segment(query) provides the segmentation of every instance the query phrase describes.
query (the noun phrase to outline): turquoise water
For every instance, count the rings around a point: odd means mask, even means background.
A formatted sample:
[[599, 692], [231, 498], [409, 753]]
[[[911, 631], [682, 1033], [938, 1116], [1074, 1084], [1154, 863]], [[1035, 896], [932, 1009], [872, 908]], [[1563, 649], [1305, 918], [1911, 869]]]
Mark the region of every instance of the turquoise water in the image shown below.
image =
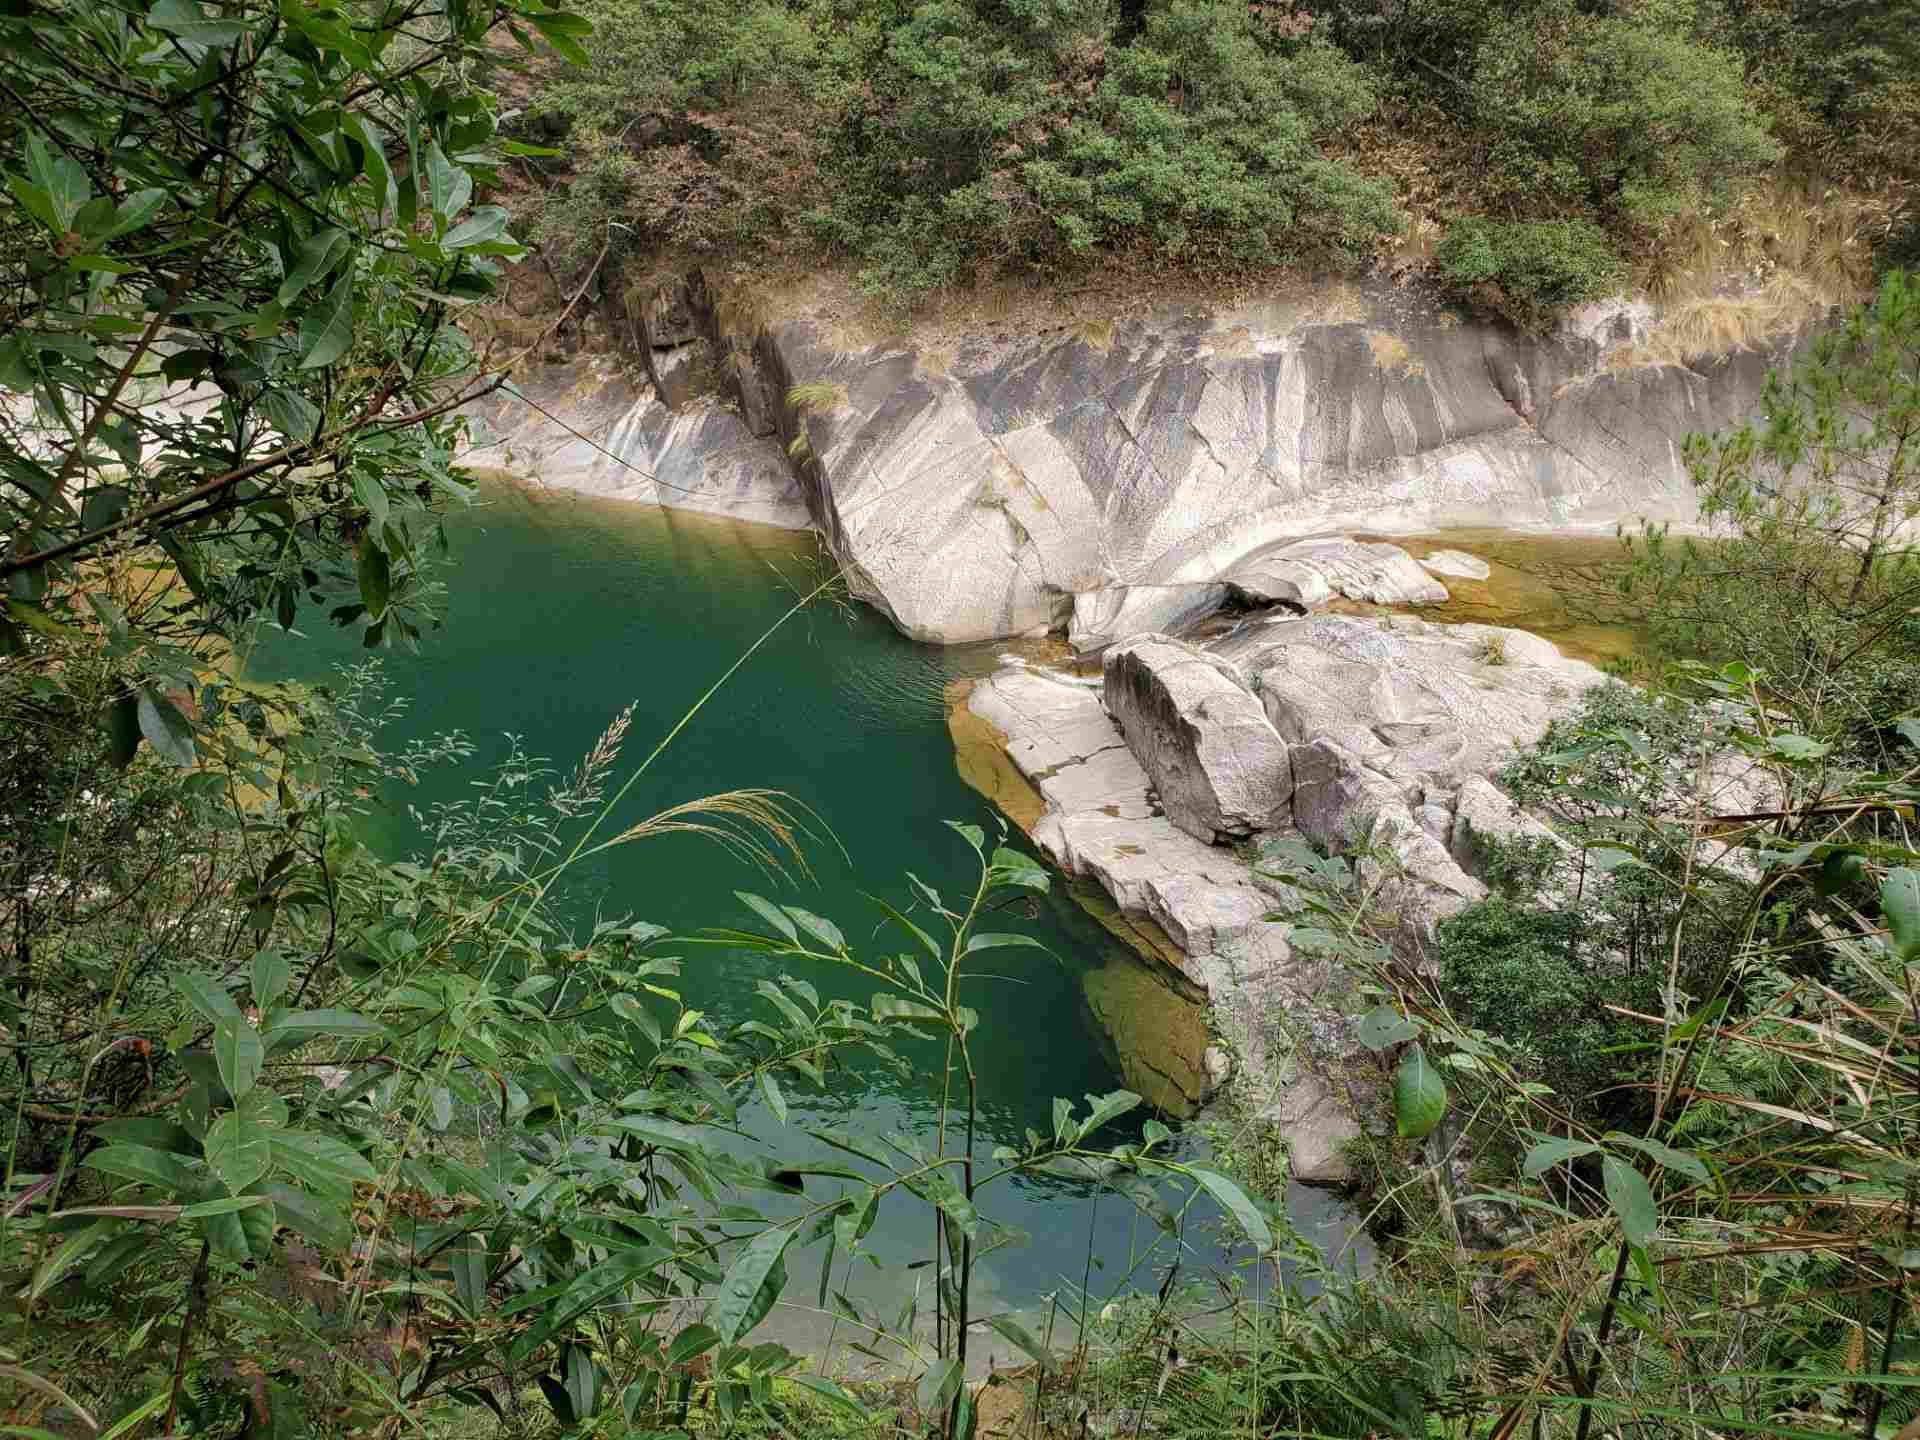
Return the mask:
[[[417, 653], [387, 660], [388, 681], [409, 707], [386, 743], [462, 729], [478, 746], [472, 769], [429, 775], [403, 798], [421, 809], [466, 795], [481, 771], [511, 754], [509, 736], [568, 770], [628, 703], [636, 707], [617, 777], [624, 779], [697, 697], [823, 573], [812, 537], [574, 496], [488, 486], [485, 506], [448, 521], [453, 563], [444, 624]], [[908, 642], [866, 607], [816, 604], [795, 617], [736, 676], [625, 798], [616, 825], [729, 787], [775, 787], [807, 806], [830, 834], [807, 848], [812, 877], [781, 885], [709, 844], [678, 835], [613, 850], [572, 880], [567, 903], [575, 917], [629, 916], [689, 934], [711, 926], [758, 927], [732, 891], [759, 890], [833, 919], [858, 947], [902, 949], [863, 891], [907, 903], [907, 870], [949, 895], [972, 887], [972, 855], [943, 821], [998, 825], [992, 809], [957, 776], [945, 716], [945, 687], [996, 666], [995, 647], [937, 650]], [[1082, 1001], [1080, 974], [1112, 957], [1115, 943], [1062, 894], [997, 916], [989, 928], [1028, 932], [1050, 950], [991, 950], [967, 1000], [983, 1017], [976, 1044], [984, 1107], [980, 1151], [1052, 1128], [1052, 1100], [1122, 1088]], [[1151, 1288], [1172, 1251], [1146, 1256], [1158, 1232], [1117, 1198], [1057, 1180], [1021, 1180], [988, 1194], [983, 1213], [1027, 1233], [1027, 1244], [986, 1257], [975, 1280], [976, 1312], [1037, 1306], [1050, 1292], [1071, 1298], [1085, 1277], [1102, 1297], [1125, 1282]], [[804, 1133], [813, 1126], [931, 1134], [939, 1056], [914, 1049], [911, 1081], [877, 1069], [834, 1094], [806, 1096], [793, 1081], [785, 1127], [761, 1106], [742, 1114], [747, 1129], [790, 1155], [844, 1159]], [[843, 1282], [850, 1294], [893, 1302], [926, 1282], [931, 1213], [904, 1196], [883, 1206], [871, 1247], [885, 1267], [858, 1266]], [[679, 986], [690, 1004], [732, 1021], [755, 1014], [754, 980], [779, 968], [753, 953], [693, 948]], [[348, 637], [314, 634], [310, 646], [264, 645], [253, 663], [263, 671], [362, 658]], [[812, 1338], [824, 1324], [813, 1312], [817, 1256], [795, 1257], [789, 1308], [769, 1324]], [[824, 993], [866, 998], [857, 975], [804, 973]], [[396, 850], [418, 842], [398, 809], [375, 834]], [[1101, 1138], [1139, 1139], [1140, 1111]], [[1189, 1262], [1219, 1262], [1208, 1241], [1189, 1250]]]

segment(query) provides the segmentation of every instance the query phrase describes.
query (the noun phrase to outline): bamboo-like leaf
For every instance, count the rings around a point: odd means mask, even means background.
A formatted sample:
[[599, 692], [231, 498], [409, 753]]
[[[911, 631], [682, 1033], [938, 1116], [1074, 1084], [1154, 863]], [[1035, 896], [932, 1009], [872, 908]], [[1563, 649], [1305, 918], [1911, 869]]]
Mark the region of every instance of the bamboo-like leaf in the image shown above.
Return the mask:
[[791, 1227], [781, 1226], [763, 1230], [739, 1254], [728, 1271], [712, 1307], [712, 1324], [724, 1343], [734, 1343], [763, 1319], [777, 1298], [783, 1275], [780, 1262], [795, 1233]]
[[1187, 1171], [1236, 1221], [1258, 1249], [1264, 1253], [1274, 1249], [1274, 1238], [1265, 1217], [1241, 1188], [1226, 1176], [1202, 1167], [1189, 1167]]
[[1887, 871], [1881, 886], [1882, 908], [1887, 921], [1895, 954], [1904, 962], [1920, 961], [1920, 869], [1901, 867]]
[[1658, 1213], [1650, 1189], [1638, 1170], [1618, 1156], [1606, 1155], [1602, 1163], [1604, 1188], [1611, 1208], [1620, 1221], [1629, 1245], [1644, 1250], [1654, 1239], [1658, 1225]]

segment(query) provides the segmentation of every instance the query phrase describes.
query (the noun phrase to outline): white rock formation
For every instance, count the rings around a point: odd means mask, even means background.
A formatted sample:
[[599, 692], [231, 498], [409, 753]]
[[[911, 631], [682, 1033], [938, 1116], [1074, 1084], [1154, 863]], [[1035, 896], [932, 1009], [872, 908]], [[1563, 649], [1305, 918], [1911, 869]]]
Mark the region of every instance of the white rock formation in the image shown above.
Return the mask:
[[1267, 1086], [1264, 1111], [1288, 1145], [1296, 1179], [1335, 1184], [1345, 1177], [1344, 1147], [1384, 1072], [1354, 1039], [1350, 982], [1326, 958], [1294, 950], [1290, 923], [1273, 918], [1278, 886], [1257, 876], [1244, 857], [1207, 839], [1259, 833], [1299, 834], [1336, 853], [1366, 848], [1362, 877], [1379, 888], [1414, 958], [1439, 921], [1486, 892], [1475, 874], [1487, 841], [1540, 832], [1485, 777], [1604, 677], [1534, 636], [1482, 627], [1327, 615], [1259, 622], [1205, 648], [1147, 635], [1110, 650], [1100, 684], [1012, 663], [972, 690], [969, 707], [1007, 736], [1009, 756], [1047, 803], [1032, 838], [1065, 872], [1097, 881], [1126, 915], [1153, 921], [1179, 947], [1187, 977], [1205, 989], [1255, 1088]]
[[1168, 819], [1196, 838], [1213, 843], [1270, 829], [1285, 821], [1293, 783], [1286, 747], [1258, 701], [1231, 670], [1200, 650], [1169, 639], [1149, 637], [1124, 643], [1106, 652], [1103, 683], [1103, 702], [1153, 783]]

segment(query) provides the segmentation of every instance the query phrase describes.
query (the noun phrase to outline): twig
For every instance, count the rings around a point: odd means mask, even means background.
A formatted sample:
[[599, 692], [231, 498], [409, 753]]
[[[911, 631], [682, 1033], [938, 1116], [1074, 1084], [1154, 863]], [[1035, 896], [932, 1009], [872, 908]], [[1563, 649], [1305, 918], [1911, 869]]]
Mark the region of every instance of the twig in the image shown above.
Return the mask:
[[168, 1407], [162, 1433], [163, 1437], [171, 1437], [175, 1431], [179, 1398], [184, 1383], [188, 1351], [196, 1323], [206, 1308], [208, 1295], [210, 1241], [203, 1240], [202, 1247], [189, 1282], [187, 1308], [179, 1337]]

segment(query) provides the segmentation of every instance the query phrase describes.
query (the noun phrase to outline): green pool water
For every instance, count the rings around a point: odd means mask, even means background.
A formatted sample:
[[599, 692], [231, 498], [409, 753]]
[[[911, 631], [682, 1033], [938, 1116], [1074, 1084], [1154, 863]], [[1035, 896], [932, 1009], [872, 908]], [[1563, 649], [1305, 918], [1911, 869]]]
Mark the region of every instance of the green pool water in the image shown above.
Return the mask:
[[[419, 809], [464, 795], [483, 769], [509, 755], [508, 736], [569, 769], [629, 702], [636, 706], [620, 772], [623, 779], [707, 687], [824, 573], [813, 537], [494, 483], [481, 506], [448, 521], [453, 566], [443, 624], [416, 653], [387, 659], [389, 686], [409, 707], [388, 742], [460, 729], [478, 745], [472, 768], [432, 775], [403, 798]], [[997, 825], [991, 807], [958, 777], [943, 696], [952, 680], [991, 671], [997, 647], [936, 650], [907, 641], [866, 607], [815, 604], [794, 618], [735, 677], [624, 800], [620, 824], [721, 789], [771, 786], [805, 804], [832, 835], [807, 849], [812, 879], [780, 885], [708, 844], [673, 836], [612, 851], [574, 879], [566, 900], [573, 916], [624, 915], [688, 932], [753, 923], [733, 890], [762, 890], [833, 919], [857, 945], [901, 949], [862, 892], [906, 900], [905, 870], [948, 893], [973, 884], [972, 856], [944, 821]], [[1082, 974], [1116, 961], [1116, 944], [1057, 887], [1057, 895], [996, 917], [991, 928], [1026, 931], [1048, 948], [992, 950], [968, 1001], [982, 1016], [976, 1047], [983, 1090], [982, 1151], [1052, 1126], [1052, 1099], [1113, 1091], [1121, 1082], [1085, 1007]], [[1063, 1181], [1023, 1180], [990, 1193], [983, 1210], [1028, 1235], [1027, 1244], [988, 1256], [974, 1284], [982, 1309], [1036, 1307], [1052, 1292], [1069, 1298], [1089, 1276], [1096, 1294], [1156, 1284], [1170, 1244], [1121, 1202]], [[928, 1047], [907, 1083], [877, 1070], [829, 1095], [806, 1095], [790, 1084], [791, 1115], [783, 1127], [762, 1107], [742, 1114], [747, 1129], [792, 1155], [833, 1155], [805, 1132], [824, 1123], [866, 1132], [931, 1132], [938, 1060]], [[885, 1264], [834, 1277], [855, 1295], [898, 1302], [927, 1279], [931, 1214], [907, 1198], [883, 1206], [871, 1249]], [[777, 967], [748, 952], [690, 949], [680, 987], [690, 1004], [731, 1020], [755, 1013], [754, 981]], [[314, 634], [301, 646], [265, 639], [251, 660], [256, 671], [283, 674], [361, 658], [349, 636]], [[791, 1306], [768, 1323], [809, 1339], [826, 1325], [813, 1313], [817, 1255], [794, 1261]], [[375, 828], [376, 842], [398, 851], [419, 841], [397, 805]], [[866, 998], [857, 975], [807, 973], [823, 993]], [[1206, 1224], [1187, 1231], [1189, 1265], [1220, 1263]], [[1137, 1137], [1144, 1111], [1112, 1127], [1111, 1142]], [[1325, 1221], [1325, 1204], [1304, 1204], [1307, 1225]]]

